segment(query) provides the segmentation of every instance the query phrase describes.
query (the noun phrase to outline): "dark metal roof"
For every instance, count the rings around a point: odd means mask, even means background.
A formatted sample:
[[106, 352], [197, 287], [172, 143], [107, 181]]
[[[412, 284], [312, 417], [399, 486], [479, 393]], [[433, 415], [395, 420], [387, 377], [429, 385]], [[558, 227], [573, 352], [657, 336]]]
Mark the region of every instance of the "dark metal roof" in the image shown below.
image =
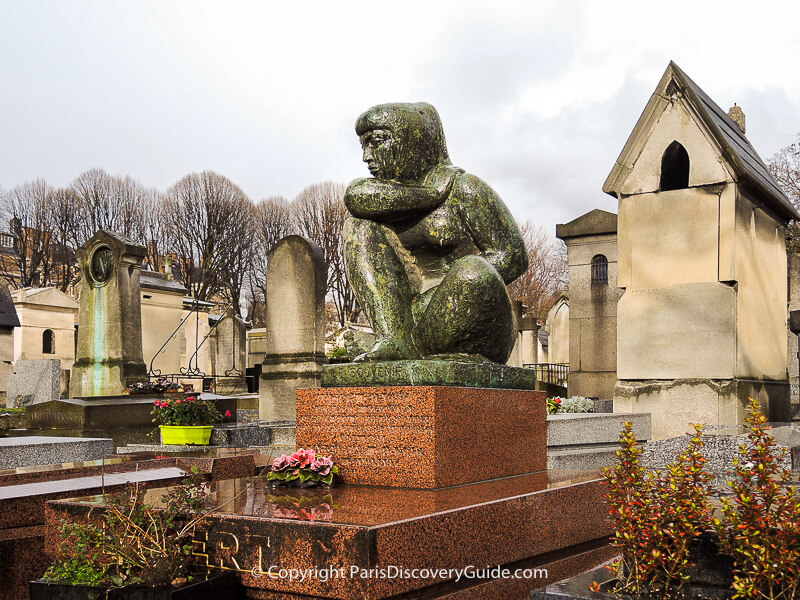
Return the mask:
[[0, 285], [0, 328], [8, 328], [19, 327], [20, 323], [13, 300], [7, 286], [5, 285]]
[[178, 282], [167, 278], [167, 275], [159, 272], [147, 271], [142, 270], [140, 277], [140, 286], [144, 289], [152, 289], [176, 293], [184, 295], [189, 291]]
[[800, 214], [788, 200], [764, 163], [736, 123], [690, 78], [671, 60], [670, 66], [678, 83], [684, 90], [701, 117], [712, 132], [720, 145], [724, 154], [739, 175], [769, 199], [774, 207], [790, 219], [800, 220]]

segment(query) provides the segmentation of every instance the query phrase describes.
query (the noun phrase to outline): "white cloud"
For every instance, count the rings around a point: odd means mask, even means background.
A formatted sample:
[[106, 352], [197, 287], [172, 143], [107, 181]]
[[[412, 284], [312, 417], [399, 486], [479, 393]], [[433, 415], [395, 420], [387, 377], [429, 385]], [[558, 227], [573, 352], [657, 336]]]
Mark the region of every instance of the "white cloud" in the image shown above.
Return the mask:
[[724, 108], [737, 101], [747, 114], [749, 137], [765, 160], [800, 132], [800, 80], [794, 76], [800, 41], [795, 31], [800, 9], [795, 3], [706, 3], [674, 1], [667, 4], [609, 1], [490, 2], [305, 3], [181, 1], [106, 2], [41, 0], [27, 3], [6, 2], [0, 27], [0, 71], [4, 76], [0, 107], [4, 122], [0, 159], [0, 186], [9, 187], [40, 176], [62, 186], [93, 165], [135, 177], [147, 185], [165, 188], [188, 172], [211, 168], [231, 178], [256, 199], [276, 193], [291, 197], [310, 183], [327, 179], [343, 181], [366, 174], [352, 127], [356, 116], [374, 103], [427, 100], [440, 110], [454, 162], [482, 177], [504, 197], [520, 220], [532, 218], [553, 232], [553, 227], [597, 206], [614, 211], [614, 202], [599, 189], [669, 60], [673, 59]]

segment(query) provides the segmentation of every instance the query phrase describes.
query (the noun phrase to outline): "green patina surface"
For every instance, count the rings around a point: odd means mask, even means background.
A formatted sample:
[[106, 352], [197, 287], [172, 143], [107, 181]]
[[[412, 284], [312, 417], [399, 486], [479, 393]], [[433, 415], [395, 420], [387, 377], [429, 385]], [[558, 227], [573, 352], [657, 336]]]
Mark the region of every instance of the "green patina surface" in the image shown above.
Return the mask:
[[[479, 355], [497, 363], [504, 363], [510, 354], [517, 334], [506, 286], [526, 270], [528, 259], [523, 239], [510, 211], [487, 183], [450, 163], [440, 118], [434, 107], [426, 103], [398, 104], [375, 105], [359, 117], [355, 126], [371, 176], [352, 181], [345, 192], [345, 204], [352, 215], [343, 232], [346, 271], [353, 290], [375, 331], [375, 346], [354, 360], [369, 362], [417, 359], [433, 355], [462, 354]], [[456, 373], [472, 372], [477, 368], [457, 365], [412, 368], [409, 373], [430, 373], [457, 379]], [[497, 379], [499, 370], [469, 376], [481, 381]], [[378, 371], [365, 368], [362, 373]]]
[[508, 389], [535, 389], [536, 375], [533, 370], [509, 366], [488, 362], [428, 359], [340, 364], [323, 366], [322, 387], [357, 387], [380, 386], [433, 385]]

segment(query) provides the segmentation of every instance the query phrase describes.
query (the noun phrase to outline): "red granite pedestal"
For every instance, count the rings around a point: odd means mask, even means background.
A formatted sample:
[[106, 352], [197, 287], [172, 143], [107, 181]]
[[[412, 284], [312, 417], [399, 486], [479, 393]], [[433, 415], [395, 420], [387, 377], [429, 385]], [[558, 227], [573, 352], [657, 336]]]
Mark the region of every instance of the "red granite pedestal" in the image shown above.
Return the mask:
[[438, 488], [546, 470], [546, 393], [537, 391], [490, 389], [442, 386], [399, 386], [301, 389], [297, 391], [297, 446], [303, 448], [314, 448], [319, 454], [332, 456], [339, 466], [344, 483], [421, 488]]

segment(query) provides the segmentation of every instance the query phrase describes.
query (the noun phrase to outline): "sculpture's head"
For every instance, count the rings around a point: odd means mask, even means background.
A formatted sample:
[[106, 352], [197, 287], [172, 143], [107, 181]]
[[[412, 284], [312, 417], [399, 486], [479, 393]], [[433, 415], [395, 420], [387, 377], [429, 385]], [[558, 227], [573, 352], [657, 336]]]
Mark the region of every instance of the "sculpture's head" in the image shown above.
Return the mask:
[[374, 106], [362, 114], [356, 122], [356, 130], [363, 148], [363, 159], [367, 164], [371, 174], [377, 178], [407, 183], [418, 183], [427, 173], [437, 165], [450, 164], [440, 117], [434, 107], [427, 103], [392, 103]]

